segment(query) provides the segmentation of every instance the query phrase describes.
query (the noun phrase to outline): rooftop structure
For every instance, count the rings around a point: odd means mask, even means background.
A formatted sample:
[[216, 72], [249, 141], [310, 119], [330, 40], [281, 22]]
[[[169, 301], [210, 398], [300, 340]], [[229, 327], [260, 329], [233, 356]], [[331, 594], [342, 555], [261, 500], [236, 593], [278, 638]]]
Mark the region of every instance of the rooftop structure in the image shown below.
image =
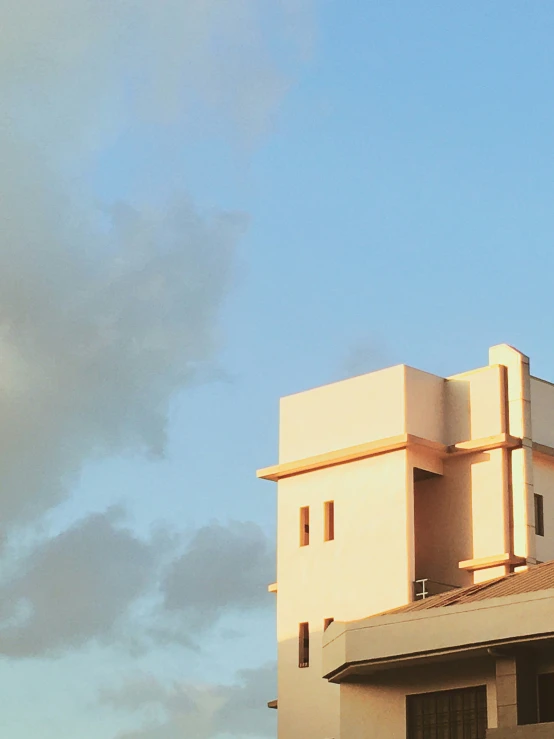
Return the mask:
[[[508, 345], [492, 347], [487, 366], [446, 378], [401, 365], [283, 398], [280, 407], [279, 463], [258, 472], [259, 477], [277, 482], [278, 535], [277, 540], [277, 581], [269, 587], [277, 597], [278, 697], [270, 703], [278, 710], [278, 739], [354, 739], [363, 734], [350, 733], [344, 721], [350, 709], [343, 698], [342, 684], [324, 665], [333, 649], [323, 648], [324, 633], [332, 622], [358, 622], [394, 608], [426, 608], [435, 593], [457, 598], [469, 588], [533, 568], [539, 563], [554, 559], [554, 385], [531, 376], [528, 357]], [[406, 737], [406, 714], [403, 710], [404, 733], [387, 734], [387, 739]], [[494, 710], [487, 712], [490, 729], [498, 724]], [[328, 638], [341, 626], [335, 623]]]

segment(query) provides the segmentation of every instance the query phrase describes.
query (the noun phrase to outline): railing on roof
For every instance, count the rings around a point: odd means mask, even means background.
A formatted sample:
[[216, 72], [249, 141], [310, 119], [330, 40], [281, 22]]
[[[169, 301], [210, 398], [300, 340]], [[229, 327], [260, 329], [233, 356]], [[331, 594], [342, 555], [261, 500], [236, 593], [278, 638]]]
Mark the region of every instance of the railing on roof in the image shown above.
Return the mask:
[[459, 589], [461, 586], [443, 583], [431, 580], [426, 578], [416, 580], [413, 584], [413, 600], [420, 600], [435, 595], [441, 594], [455, 589]]

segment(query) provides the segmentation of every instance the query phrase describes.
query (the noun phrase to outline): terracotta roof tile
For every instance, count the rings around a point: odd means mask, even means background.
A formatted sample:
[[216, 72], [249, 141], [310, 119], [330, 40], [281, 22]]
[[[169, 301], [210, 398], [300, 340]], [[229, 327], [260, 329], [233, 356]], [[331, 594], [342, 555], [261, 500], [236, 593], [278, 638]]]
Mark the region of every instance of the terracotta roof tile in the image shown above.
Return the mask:
[[542, 564], [531, 566], [526, 572], [514, 573], [482, 583], [452, 590], [442, 594], [422, 599], [392, 610], [386, 613], [401, 613], [475, 602], [482, 600], [534, 592], [549, 589], [554, 589], [554, 560]]

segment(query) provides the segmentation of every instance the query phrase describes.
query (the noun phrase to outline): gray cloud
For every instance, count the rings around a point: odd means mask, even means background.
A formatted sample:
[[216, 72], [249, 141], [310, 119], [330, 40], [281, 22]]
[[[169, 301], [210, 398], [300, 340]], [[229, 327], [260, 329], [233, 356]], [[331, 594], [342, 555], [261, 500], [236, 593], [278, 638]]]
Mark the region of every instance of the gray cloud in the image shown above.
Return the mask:
[[[148, 0], [117, 0], [107, 3], [102, 0], [21, 0], [16, 4], [8, 0], [0, 0], [3, 22], [0, 31], [0, 83], [18, 112], [18, 123], [24, 122], [36, 140], [63, 143], [65, 149], [79, 143], [95, 149], [105, 136], [112, 138], [126, 125], [130, 117], [165, 122], [185, 113], [190, 115], [193, 105], [202, 100], [205, 105], [221, 111], [243, 131], [259, 132], [286, 88], [287, 82], [268, 50], [270, 46], [262, 19], [262, 10], [257, 0], [169, 0], [153, 3]], [[303, 15], [309, 0], [276, 0], [272, 8], [274, 29], [281, 37], [292, 17]], [[38, 128], [31, 123], [38, 108], [42, 114]], [[298, 47], [309, 33], [304, 21], [302, 38], [295, 41]], [[73, 135], [66, 139], [68, 127]]]
[[135, 652], [170, 644], [199, 649], [198, 632], [212, 627], [224, 613], [274, 605], [265, 590], [274, 566], [274, 557], [268, 540], [256, 524], [233, 522], [226, 526], [215, 524], [201, 528], [192, 535], [183, 554], [175, 559], [176, 536], [161, 530], [149, 540], [138, 539], [124, 524], [122, 510], [112, 509], [103, 514], [90, 515], [56, 536], [42, 541], [20, 564], [12, 578], [0, 585], [0, 653], [11, 657], [56, 656], [68, 650], [82, 647], [92, 640]]
[[184, 554], [173, 563], [162, 585], [166, 610], [173, 612], [179, 612], [197, 627], [213, 624], [225, 609], [245, 609], [272, 606], [272, 601], [267, 596], [267, 584], [272, 580], [275, 566], [273, 549], [260, 527], [253, 523], [233, 522], [226, 527], [216, 523], [201, 528], [197, 531]]
[[80, 647], [92, 639], [106, 640], [128, 613], [129, 606], [153, 583], [159, 552], [156, 542], [140, 541], [127, 529], [118, 524], [118, 511], [111, 511], [106, 514], [91, 515], [71, 528], [44, 542], [28, 557], [18, 575], [0, 589], [0, 652], [11, 657], [29, 657], [47, 654], [55, 654], [62, 650]]
[[[219, 343], [217, 324], [220, 308], [232, 280], [235, 246], [245, 227], [245, 216], [225, 212], [199, 213], [187, 197], [175, 193], [171, 202], [155, 206], [147, 203], [98, 207], [86, 179], [103, 149], [142, 120], [156, 123], [161, 137], [165, 121], [181, 122], [198, 110], [214, 109], [213, 121], [232, 121], [244, 135], [259, 132], [287, 85], [270, 54], [257, 0], [169, 0], [155, 3], [148, 0], [23, 0], [17, 3], [0, 0], [0, 89], [4, 106], [0, 124], [0, 223], [0, 452], [2, 524], [34, 518], [64, 498], [86, 458], [130, 450], [161, 452], [164, 447], [164, 427], [170, 398], [215, 357]], [[287, 9], [291, 0], [275, 3], [277, 14]]]
[[268, 697], [276, 694], [276, 667], [272, 664], [257, 668], [238, 671], [235, 683], [218, 685], [164, 684], [148, 674], [132, 679], [118, 689], [101, 691], [100, 698], [102, 702], [120, 710], [134, 712], [141, 727], [119, 735], [117, 739], [180, 739], [187, 736], [196, 739], [214, 739], [222, 734], [237, 737], [254, 737], [258, 739], [275, 736], [275, 712], [267, 710]]
[[0, 204], [0, 220], [7, 225], [0, 242], [0, 373], [3, 391], [0, 397], [0, 507], [3, 524], [37, 515], [62, 499], [85, 459], [94, 455], [115, 454], [131, 449], [161, 454], [164, 447], [166, 414], [173, 393], [192, 380], [217, 347], [217, 314], [229, 281], [234, 245], [243, 225], [239, 217], [221, 214], [205, 221], [184, 198], [159, 211], [139, 212], [124, 204], [111, 210], [112, 239], [98, 251], [83, 249], [86, 239], [75, 238], [80, 247], [72, 247], [66, 224], [42, 225], [51, 216], [39, 212], [29, 224], [17, 221], [11, 234], [10, 203]]
[[[275, 0], [270, 23], [262, 19], [259, 0], [111, 0], [0, 0], [0, 92], [2, 96], [0, 123], [0, 477], [0, 535], [35, 521], [67, 496], [87, 459], [129, 451], [162, 455], [168, 409], [173, 395], [214, 365], [220, 343], [218, 318], [232, 282], [236, 245], [247, 225], [244, 214], [200, 211], [186, 194], [177, 193], [166, 203], [153, 191], [131, 203], [99, 204], [89, 182], [104, 152], [143, 122], [156, 126], [161, 138], [166, 124], [178, 124], [178, 132], [216, 127], [250, 142], [264, 130], [289, 83], [268, 50], [267, 28], [280, 35], [279, 54], [283, 56], [282, 31], [307, 5], [307, 0]], [[199, 533], [162, 583], [164, 604], [151, 603], [151, 618], [160, 625], [140, 623], [132, 609], [155, 590], [162, 561], [159, 542], [139, 540], [113, 513], [87, 517], [56, 537], [40, 542], [9, 581], [0, 584], [0, 652], [10, 657], [52, 656], [95, 640], [117, 644], [126, 628], [138, 642], [173, 639], [186, 644], [184, 629], [171, 630], [163, 621], [171, 616], [196, 621], [202, 613], [212, 623], [228, 608], [256, 606], [263, 596], [269, 559], [266, 545], [252, 528]], [[237, 685], [182, 689], [164, 686], [155, 701], [143, 693], [139, 701], [164, 715], [147, 718], [159, 737], [182, 736], [209, 737], [223, 720], [245, 737], [258, 725], [261, 737], [270, 718], [261, 694], [251, 703], [264, 680], [246, 672]], [[230, 582], [217, 569], [225, 567], [225, 545], [231, 560], [242, 564], [249, 552], [255, 559], [235, 583], [236, 592], [217, 593], [202, 581]], [[190, 573], [198, 550], [207, 555], [205, 575]], [[209, 553], [209, 538], [220, 554]]]
[[375, 371], [394, 364], [392, 353], [379, 337], [373, 336], [365, 336], [352, 343], [347, 351], [339, 371], [340, 379], [351, 377]]

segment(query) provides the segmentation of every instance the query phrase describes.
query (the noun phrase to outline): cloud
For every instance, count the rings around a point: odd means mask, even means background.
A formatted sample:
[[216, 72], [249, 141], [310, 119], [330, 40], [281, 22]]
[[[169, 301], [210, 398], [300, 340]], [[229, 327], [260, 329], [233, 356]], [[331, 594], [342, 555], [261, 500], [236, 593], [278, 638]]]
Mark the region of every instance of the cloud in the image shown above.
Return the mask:
[[[158, 3], [147, 0], [22, 0], [17, 3], [0, 0], [0, 89], [4, 106], [0, 124], [0, 222], [0, 453], [2, 526], [35, 518], [64, 498], [87, 458], [129, 450], [163, 453], [165, 420], [171, 398], [218, 354], [218, 314], [232, 283], [235, 248], [247, 225], [245, 215], [224, 212], [201, 213], [186, 194], [176, 193], [164, 204], [151, 192], [151, 202], [99, 205], [86, 177], [103, 150], [142, 122], [149, 122], [160, 137], [165, 137], [164, 124], [215, 111], [213, 119], [230, 121], [247, 136], [260, 131], [287, 85], [273, 57], [257, 0], [167, 0]], [[274, 15], [283, 18], [284, 4], [275, 3]]]
[[118, 623], [124, 620], [131, 604], [153, 584], [159, 552], [155, 541], [147, 542], [137, 539], [129, 530], [118, 525], [119, 511], [112, 510], [104, 514], [91, 515], [69, 529], [41, 544], [27, 559], [18, 575], [0, 589], [0, 653], [12, 657], [30, 657], [47, 654], [56, 654], [65, 649], [81, 647], [92, 639], [106, 640], [115, 630]]
[[170, 400], [175, 392], [195, 378], [203, 363], [213, 357], [218, 344], [217, 315], [229, 283], [235, 243], [243, 225], [238, 216], [220, 214], [204, 220], [186, 199], [178, 199], [165, 209], [140, 212], [123, 204], [111, 210], [113, 232], [109, 248], [84, 250], [83, 245], [94, 247], [87, 238], [71, 238], [64, 223], [44, 224], [40, 220], [51, 220], [47, 212], [39, 212], [28, 226], [22, 217], [12, 228], [9, 203], [0, 206], [0, 219], [7, 225], [0, 239], [0, 375], [3, 383], [0, 398], [0, 467], [3, 482], [0, 493], [3, 524], [35, 517], [61, 500], [87, 458], [136, 450], [162, 454], [165, 442], [165, 423]]
[[[236, 248], [248, 222], [247, 216], [221, 208], [206, 213], [197, 207], [188, 193], [174, 192], [166, 202], [153, 190], [140, 201], [121, 191], [120, 202], [100, 202], [89, 181], [96, 167], [106, 166], [105, 153], [142, 127], [164, 141], [170, 124], [176, 142], [194, 126], [203, 132], [211, 126], [251, 142], [265, 130], [290, 81], [281, 69], [292, 70], [282, 35], [290, 19], [307, 7], [307, 0], [280, 0], [263, 5], [256, 0], [21, 0], [0, 0], [0, 93], [3, 99], [0, 120], [0, 399], [0, 537], [23, 529], [65, 499], [88, 459], [128, 452], [164, 454], [167, 414], [174, 395], [216, 364], [221, 340], [218, 321], [233, 281]], [[181, 616], [185, 625], [205, 617], [212, 624], [229, 608], [258, 607], [271, 568], [269, 550], [256, 528], [238, 524], [199, 532], [162, 581], [161, 604], [153, 596], [166, 553], [157, 539], [141, 540], [113, 511], [86, 517], [58, 535], [38, 542], [10, 579], [0, 583], [0, 653], [15, 659], [56, 655], [94, 641], [117, 645], [127, 629], [131, 639], [187, 642], [183, 627], [173, 633], [163, 620]], [[190, 737], [210, 736], [223, 719], [247, 737], [269, 720], [267, 709], [251, 704], [264, 679], [245, 672], [235, 686], [186, 687], [164, 687], [152, 706], [164, 715], [148, 719], [160, 736], [182, 735], [174, 727], [187, 726]], [[151, 622], [138, 618], [134, 609], [149, 596]], [[200, 552], [206, 556], [205, 574], [191, 572]], [[245, 570], [238, 575], [226, 568], [233, 562]], [[213, 578], [224, 590], [218, 593], [206, 581]]]
[[20, 564], [12, 578], [0, 585], [0, 653], [10, 657], [56, 656], [69, 650], [82, 648], [92, 640], [135, 652], [170, 644], [199, 649], [206, 630], [213, 626], [223, 614], [273, 605], [265, 590], [275, 563], [273, 552], [264, 534], [256, 524], [233, 522], [226, 526], [215, 523], [197, 530], [191, 537], [183, 554], [175, 559], [176, 536], [162, 530], [148, 540], [139, 539], [124, 523], [123, 510], [111, 509], [105, 513], [89, 515], [56, 536], [40, 542]]
[[351, 377], [375, 371], [381, 369], [394, 363], [390, 349], [383, 343], [382, 339], [372, 336], [366, 336], [359, 339], [351, 344], [347, 351], [340, 370], [340, 377]]
[[139, 727], [120, 734], [116, 739], [179, 739], [184, 736], [196, 739], [215, 739], [220, 736], [241, 738], [250, 736], [259, 739], [275, 736], [275, 712], [268, 710], [267, 702], [276, 692], [276, 665], [269, 664], [253, 669], [241, 670], [237, 673], [235, 682], [231, 684], [196, 685], [175, 683], [165, 684], [150, 675], [145, 675], [131, 679], [117, 689], [107, 689], [100, 692], [100, 701], [122, 711], [135, 713]]
[[200, 528], [195, 534], [184, 554], [174, 562], [162, 584], [165, 608], [170, 612], [180, 612], [197, 627], [212, 625], [224, 611], [231, 609], [250, 609], [273, 605], [267, 597], [267, 584], [271, 581], [274, 570], [275, 554], [266, 536], [257, 524], [246, 522], [232, 522], [226, 526], [216, 523]]
[[[222, 112], [240, 128], [251, 132], [260, 130], [286, 89], [287, 81], [270, 49], [271, 45], [263, 15], [267, 16], [269, 9], [263, 10], [257, 0], [169, 0], [153, 3], [148, 0], [117, 0], [107, 3], [102, 0], [21, 0], [17, 4], [2, 0], [0, 5], [3, 21], [0, 31], [0, 83], [18, 112], [18, 121], [30, 126], [37, 108], [44, 114], [39, 130], [33, 125], [31, 133], [61, 142], [69, 126], [73, 135], [65, 145], [99, 142], [98, 135], [115, 135], [130, 117], [165, 122], [190, 111], [198, 102]], [[307, 0], [277, 0], [272, 6], [271, 25], [281, 37], [294, 17], [303, 19], [302, 39], [295, 41], [298, 47], [310, 33], [305, 20]]]

